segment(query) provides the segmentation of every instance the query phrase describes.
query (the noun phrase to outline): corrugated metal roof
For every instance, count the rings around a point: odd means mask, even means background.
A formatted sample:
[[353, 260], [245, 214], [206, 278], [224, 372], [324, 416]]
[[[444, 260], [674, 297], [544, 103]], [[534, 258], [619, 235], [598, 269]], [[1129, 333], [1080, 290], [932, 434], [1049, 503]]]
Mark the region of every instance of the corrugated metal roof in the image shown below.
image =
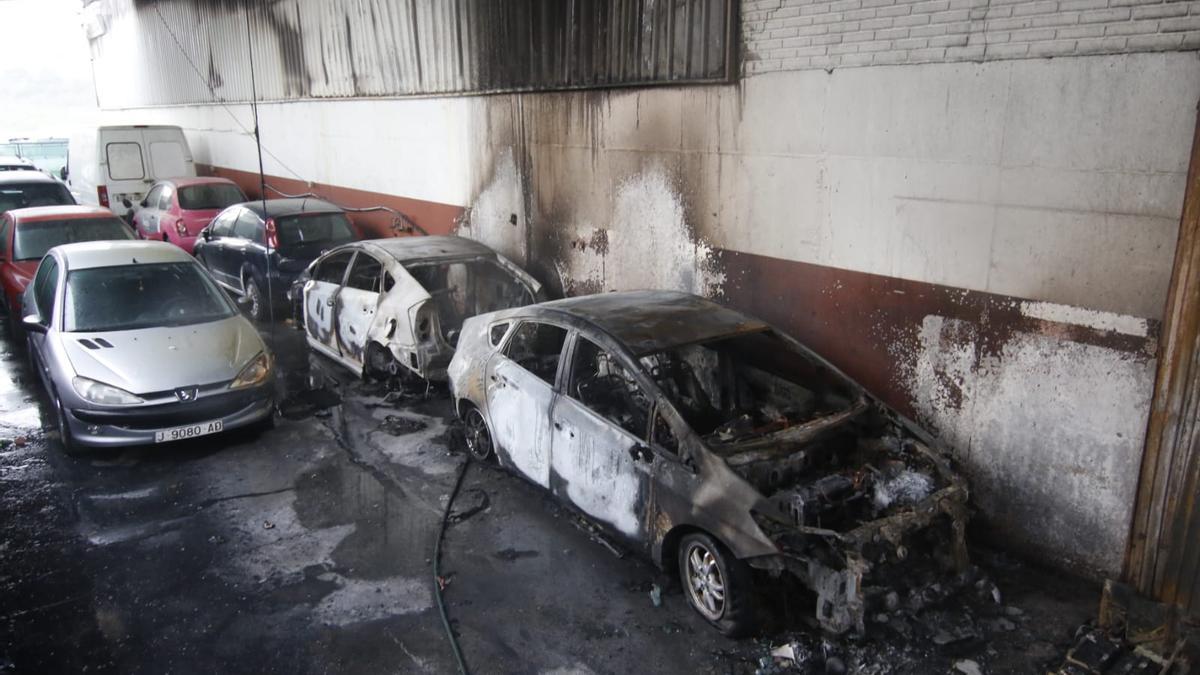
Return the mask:
[[732, 40], [737, 0], [298, 0], [93, 0], [85, 6], [101, 106], [105, 108], [250, 100], [249, 52], [253, 50], [259, 100], [272, 101], [299, 99], [460, 94], [675, 83], [725, 82], [734, 74]]

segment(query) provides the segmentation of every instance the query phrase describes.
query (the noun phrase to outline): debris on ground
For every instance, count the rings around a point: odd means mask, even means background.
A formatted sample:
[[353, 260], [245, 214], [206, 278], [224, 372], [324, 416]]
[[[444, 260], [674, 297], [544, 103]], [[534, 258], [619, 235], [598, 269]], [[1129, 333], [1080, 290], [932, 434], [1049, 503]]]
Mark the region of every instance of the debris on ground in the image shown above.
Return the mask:
[[[1172, 657], [1165, 658], [1152, 652], [1144, 646], [1131, 644], [1117, 632], [1111, 632], [1085, 624], [1078, 629], [1075, 641], [1058, 667], [1051, 671], [1051, 675], [1187, 675], [1191, 668]], [[1183, 643], [1175, 652], [1180, 654]]]
[[649, 594], [653, 606], [657, 608], [662, 606], [662, 588], [657, 584], [652, 584]]
[[263, 521], [263, 525], [262, 526], [264, 530], [268, 530], [273, 529], [275, 528], [275, 524], [269, 521]]
[[387, 415], [380, 426], [381, 430], [391, 435], [396, 436], [406, 435], [427, 429], [428, 424], [426, 421], [413, 417], [397, 415]]
[[490, 499], [487, 493], [479, 488], [469, 488], [461, 491], [456, 500], [456, 508], [448, 515], [448, 522], [453, 524], [461, 522], [487, 509], [490, 504]]
[[341, 396], [329, 388], [306, 388], [297, 391], [283, 400], [278, 407], [279, 413], [285, 418], [291, 420], [303, 419], [340, 404]]
[[978, 663], [970, 659], [958, 660], [954, 665], [955, 671], [964, 675], [982, 675], [982, 672]]

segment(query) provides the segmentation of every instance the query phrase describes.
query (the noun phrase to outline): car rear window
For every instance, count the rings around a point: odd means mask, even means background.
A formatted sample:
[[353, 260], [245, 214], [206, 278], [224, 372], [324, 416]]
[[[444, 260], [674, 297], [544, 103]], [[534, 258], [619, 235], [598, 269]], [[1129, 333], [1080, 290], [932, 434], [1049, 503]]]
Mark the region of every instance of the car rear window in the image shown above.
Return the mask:
[[99, 217], [41, 221], [19, 223], [14, 236], [14, 251], [13, 256], [15, 260], [40, 260], [53, 247], [64, 244], [89, 241], [128, 240], [134, 238], [132, 233], [122, 220], [114, 217]]
[[76, 203], [67, 189], [60, 183], [13, 183], [0, 185], [0, 212], [14, 209], [39, 206], [68, 205]]
[[280, 248], [317, 243], [333, 245], [350, 242], [356, 239], [353, 229], [348, 218], [342, 213], [319, 213], [282, 217], [276, 219], [276, 227]]
[[246, 201], [246, 197], [238, 186], [222, 184], [206, 184], [181, 187], [178, 193], [179, 206], [185, 210], [206, 210], [223, 209], [229, 206]]

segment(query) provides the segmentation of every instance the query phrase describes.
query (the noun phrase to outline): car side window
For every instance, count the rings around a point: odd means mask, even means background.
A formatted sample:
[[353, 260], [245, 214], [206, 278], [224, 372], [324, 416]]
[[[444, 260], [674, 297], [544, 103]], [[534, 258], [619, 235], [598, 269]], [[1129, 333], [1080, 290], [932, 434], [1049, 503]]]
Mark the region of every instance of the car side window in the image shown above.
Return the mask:
[[489, 332], [489, 336], [490, 344], [494, 347], [498, 346], [506, 333], [511, 323], [505, 322], [496, 324], [490, 327]]
[[161, 193], [157, 201], [158, 202], [149, 202], [152, 206], [156, 204], [158, 209], [163, 210], [167, 210], [171, 208], [172, 204], [172, 199], [174, 192], [172, 185], [163, 185], [161, 188]]
[[507, 357], [549, 384], [554, 385], [564, 343], [566, 339], [567, 331], [560, 327], [548, 324], [533, 322], [526, 322], [521, 324], [507, 344], [505, 351]]
[[243, 210], [237, 219], [233, 231], [235, 237], [252, 241], [256, 241], [256, 233], [259, 221], [257, 216], [251, 211], [247, 210]]
[[618, 359], [590, 341], [581, 337], [577, 340], [573, 361], [571, 381], [568, 387], [568, 395], [582, 403], [594, 412], [616, 424], [639, 439], [645, 439], [647, 435], [651, 401], [631, 374], [622, 365]]
[[158, 208], [157, 204], [162, 190], [162, 186], [154, 186], [144, 199], [145, 204], [145, 208]]
[[219, 215], [211, 224], [211, 231], [213, 235], [221, 237], [230, 236], [233, 228], [233, 223], [237, 216], [238, 211], [226, 211]]
[[0, 217], [0, 258], [7, 258], [8, 254], [8, 245], [10, 229], [10, 220], [6, 213], [4, 216]]
[[339, 285], [342, 283], [346, 269], [350, 262], [353, 251], [345, 251], [331, 255], [319, 264], [312, 277], [316, 281]]
[[48, 323], [52, 318], [56, 296], [57, 274], [58, 262], [51, 256], [47, 256], [39, 267], [35, 277], [34, 299], [37, 305], [38, 315], [43, 321]]
[[395, 284], [395, 280], [393, 276], [389, 273], [385, 272], [383, 282], [383, 292], [389, 292], [393, 288]]
[[371, 256], [360, 252], [355, 259], [346, 286], [374, 293], [379, 293], [382, 268], [382, 264]]

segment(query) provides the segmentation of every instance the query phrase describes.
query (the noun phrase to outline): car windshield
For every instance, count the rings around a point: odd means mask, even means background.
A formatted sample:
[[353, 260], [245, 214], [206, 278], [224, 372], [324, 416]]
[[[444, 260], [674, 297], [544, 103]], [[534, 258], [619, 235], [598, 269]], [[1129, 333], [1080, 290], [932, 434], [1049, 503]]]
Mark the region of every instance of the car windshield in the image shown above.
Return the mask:
[[198, 324], [227, 318], [236, 314], [236, 308], [194, 261], [170, 263], [138, 264], [73, 270], [67, 276], [64, 312], [64, 328], [66, 332], [100, 332]]
[[737, 444], [850, 409], [859, 396], [850, 383], [819, 360], [795, 347], [769, 329], [670, 349], [640, 357], [642, 365], [693, 429], [711, 444]]
[[216, 210], [223, 209], [234, 204], [246, 201], [246, 197], [238, 186], [225, 184], [203, 184], [181, 187], [178, 192], [178, 199], [181, 209], [188, 210]]
[[354, 241], [356, 238], [348, 218], [343, 213], [317, 213], [283, 217], [275, 219], [280, 249], [310, 244], [335, 245]]
[[119, 218], [109, 217], [85, 218], [23, 222], [18, 225], [14, 237], [13, 256], [15, 260], [40, 260], [53, 247], [64, 244], [89, 241], [128, 240], [134, 238], [132, 232]]
[[21, 208], [58, 205], [69, 205], [76, 204], [70, 193], [63, 185], [56, 183], [9, 183], [0, 185], [0, 212]]

